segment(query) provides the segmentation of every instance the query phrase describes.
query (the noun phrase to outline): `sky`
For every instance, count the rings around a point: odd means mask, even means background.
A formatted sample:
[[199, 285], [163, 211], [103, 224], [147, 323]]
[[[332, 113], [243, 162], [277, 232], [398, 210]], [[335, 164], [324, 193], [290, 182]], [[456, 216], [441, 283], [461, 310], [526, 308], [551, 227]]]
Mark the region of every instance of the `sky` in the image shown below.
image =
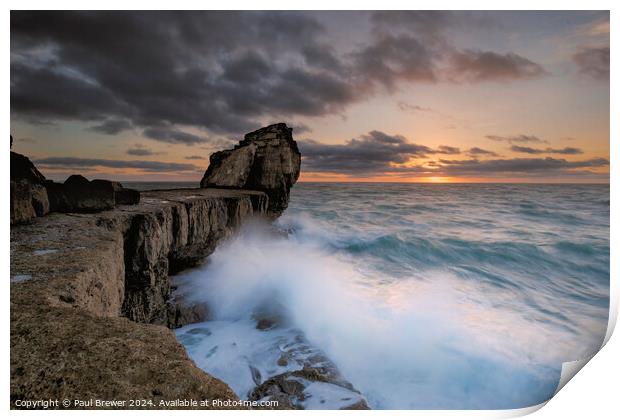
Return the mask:
[[302, 153], [301, 181], [452, 182], [609, 182], [610, 87], [609, 82], [609, 13], [605, 11], [553, 11], [453, 12], [449, 11], [167, 12], [61, 12], [11, 11], [11, 133], [15, 140], [12, 150], [29, 156], [46, 177], [60, 181], [72, 174], [126, 181], [200, 181], [212, 152], [233, 146], [244, 134], [274, 122], [287, 122]]

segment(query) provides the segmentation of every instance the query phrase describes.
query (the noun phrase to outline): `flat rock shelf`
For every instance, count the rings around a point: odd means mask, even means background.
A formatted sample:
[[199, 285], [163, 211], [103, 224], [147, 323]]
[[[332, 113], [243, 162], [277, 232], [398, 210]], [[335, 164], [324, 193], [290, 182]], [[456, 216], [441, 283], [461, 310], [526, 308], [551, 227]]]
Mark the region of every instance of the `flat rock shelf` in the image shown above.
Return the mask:
[[121, 205], [112, 210], [94, 214], [53, 213], [33, 220], [30, 224], [11, 227], [11, 402], [27, 399], [149, 399], [155, 402], [179, 399], [239, 399], [227, 385], [196, 367], [167, 325], [175, 325], [179, 308], [170, 308], [171, 287], [168, 275], [198, 264], [213, 251], [218, 242], [232, 233], [245, 221], [253, 217], [267, 215], [268, 197], [264, 192], [208, 188], [201, 189], [167, 190], [143, 192], [140, 204], [131, 206]]

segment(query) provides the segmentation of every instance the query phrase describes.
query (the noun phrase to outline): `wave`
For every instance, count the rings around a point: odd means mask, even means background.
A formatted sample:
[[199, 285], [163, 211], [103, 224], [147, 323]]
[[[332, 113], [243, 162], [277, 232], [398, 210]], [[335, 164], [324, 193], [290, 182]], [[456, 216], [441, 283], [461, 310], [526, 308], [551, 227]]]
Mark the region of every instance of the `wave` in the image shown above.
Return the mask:
[[[575, 322], [559, 316], [562, 311], [540, 304], [547, 312], [537, 310], [536, 302], [529, 306], [514, 301], [523, 285], [482, 267], [480, 263], [488, 262], [496, 265], [499, 259], [512, 267], [522, 261], [515, 254], [529, 259], [538, 253], [532, 245], [462, 243], [457, 240], [421, 239], [413, 242], [399, 234], [363, 235], [334, 233], [327, 224], [296, 212], [277, 221], [278, 232], [260, 223], [249, 224], [237, 235], [217, 248], [204, 267], [182, 275], [183, 293], [190, 300], [207, 303], [214, 318], [205, 324], [211, 333], [202, 337], [209, 348], [186, 344], [191, 355], [202, 367], [230, 384], [241, 395], [247, 395], [254, 383], [252, 372], [258, 371], [263, 379], [282, 370], [275, 363], [262, 364], [257, 359], [271, 359], [256, 348], [271, 349], [277, 353], [279, 340], [291, 340], [300, 333], [314, 349], [325, 354], [374, 408], [495, 408], [516, 408], [540, 403], [551, 397], [558, 383], [561, 363], [589, 353], [598, 341], [597, 330], [588, 340], [565, 326]], [[231, 342], [230, 334], [249, 338], [244, 351], [236, 350], [234, 360], [205, 357], [222, 340]], [[267, 313], [280, 321], [274, 330], [263, 332], [255, 330], [256, 320]], [[406, 270], [382, 270], [380, 262], [399, 255], [402, 262], [407, 261]], [[188, 340], [189, 326], [179, 331], [180, 341]]]

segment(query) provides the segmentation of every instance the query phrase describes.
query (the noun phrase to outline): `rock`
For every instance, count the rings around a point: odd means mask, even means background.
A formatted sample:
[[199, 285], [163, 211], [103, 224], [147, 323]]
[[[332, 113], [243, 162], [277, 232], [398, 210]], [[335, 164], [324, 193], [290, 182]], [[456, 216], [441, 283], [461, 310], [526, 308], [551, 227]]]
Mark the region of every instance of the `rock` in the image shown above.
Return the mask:
[[279, 123], [265, 127], [245, 135], [244, 139], [233, 149], [216, 152], [210, 156], [210, 164], [201, 181], [201, 188], [216, 187], [239, 188], [262, 191], [269, 196], [269, 212], [275, 216], [279, 215], [287, 208], [289, 199], [290, 189], [297, 180], [300, 173], [301, 154], [292, 136], [292, 129], [283, 123]]
[[69, 212], [86, 213], [97, 212], [114, 208], [116, 204], [135, 204], [139, 203], [140, 195], [138, 191], [124, 188], [119, 182], [97, 179], [89, 181], [84, 177], [80, 175], [72, 175], [62, 184], [49, 181], [45, 184], [50, 198], [50, 206], [52, 211], [61, 212]]
[[16, 400], [85, 400], [96, 399], [125, 401], [125, 409], [129, 408], [129, 400], [150, 400], [154, 404], [138, 408], [166, 408], [165, 402], [178, 399], [211, 400], [239, 400], [229, 386], [198, 368], [190, 359], [171, 331], [161, 326], [135, 323], [121, 317], [98, 317], [76, 308], [53, 307], [44, 300], [35, 296], [29, 305], [16, 308], [12, 301], [10, 342], [11, 348], [10, 387], [11, 408], [23, 408], [16, 406]]
[[259, 319], [256, 325], [256, 329], [264, 331], [269, 330], [275, 327], [275, 321], [274, 321], [270, 319]]
[[208, 320], [210, 316], [207, 305], [203, 303], [199, 303], [187, 304], [182, 301], [184, 300], [174, 300], [176, 301], [169, 302], [167, 306], [167, 326], [172, 329], [179, 328], [185, 325], [201, 322]]
[[33, 183], [44, 184], [46, 180], [44, 176], [39, 172], [30, 159], [23, 155], [11, 151], [10, 170], [10, 174], [11, 180], [16, 180], [27, 179]]
[[[136, 207], [138, 211], [124, 223], [123, 230], [125, 257], [125, 295], [122, 310], [123, 314], [134, 321], [154, 323], [178, 327], [188, 320], [187, 315], [201, 316], [199, 312], [191, 314], [178, 308], [170, 308], [171, 286], [168, 275], [198, 264], [213, 251], [218, 241], [231, 233], [245, 220], [254, 214], [265, 215], [267, 199], [265, 193], [233, 190], [229, 191], [219, 190], [171, 191], [145, 193], [146, 197], [158, 197], [167, 203], [156, 205], [145, 203]], [[150, 211], [139, 211], [146, 208]], [[191, 198], [184, 198], [189, 194]], [[172, 314], [172, 319], [167, 318]]]
[[[267, 212], [267, 196], [262, 192], [218, 189], [148, 191], [139, 205], [122, 207], [101, 213], [76, 216], [57, 213], [35, 219], [32, 223], [11, 228], [11, 278], [22, 277], [23, 281], [11, 282], [10, 293], [11, 366], [10, 385], [12, 408], [18, 399], [103, 399], [107, 400], [150, 399], [156, 403], [178, 399], [238, 399], [230, 387], [197, 368], [170, 330], [163, 325], [181, 322], [178, 318], [167, 320], [170, 281], [166, 267], [201, 261], [215, 248], [217, 242], [231, 233], [249, 218]], [[56, 250], [52, 253], [41, 254], [40, 250]], [[76, 178], [71, 182], [84, 183]], [[33, 258], [38, 250], [41, 256]]]
[[347, 399], [348, 404], [343, 403], [340, 409], [369, 409], [365, 400], [357, 390], [349, 383], [342, 380], [339, 374], [330, 369], [305, 367], [299, 370], [284, 373], [271, 377], [256, 387], [249, 396], [249, 400], [256, 401], [265, 399], [279, 401], [277, 409], [304, 409], [306, 400], [312, 396], [306, 390], [309, 384], [316, 382], [320, 382], [333, 385], [347, 391], [351, 397]]
[[[112, 185], [114, 190], [115, 204], [118, 205], [134, 205], [139, 204], [140, 200], [140, 192], [136, 190], [132, 189], [124, 188], [120, 182], [106, 181], [104, 182], [110, 182]], [[99, 181], [98, 179], [94, 181]]]
[[51, 212], [73, 212], [82, 213], [97, 212], [114, 208], [116, 204], [127, 205], [134, 205], [140, 202], [140, 193], [136, 190], [124, 188], [121, 183], [98, 179], [91, 181], [80, 175], [72, 175], [63, 183], [58, 183], [46, 179], [26, 156], [11, 151], [11, 224], [26, 222]]
[[46, 184], [51, 204], [51, 210], [58, 212], [66, 212], [89, 213], [112, 209], [117, 205], [134, 205], [139, 203], [140, 199], [140, 193], [136, 190], [124, 188], [121, 183], [107, 180], [97, 179], [89, 181], [84, 177], [80, 175], [72, 175], [62, 184], [49, 181]]
[[28, 222], [35, 217], [40, 217], [50, 212], [50, 206], [46, 189], [44, 185], [46, 181], [45, 177], [41, 174], [27, 157], [11, 151], [10, 171], [11, 173], [10, 198], [11, 224]]
[[30, 183], [26, 180], [16, 182], [12, 180], [10, 183], [10, 218], [11, 224], [27, 222], [36, 217], [36, 213], [32, 204], [32, 195], [30, 189]]

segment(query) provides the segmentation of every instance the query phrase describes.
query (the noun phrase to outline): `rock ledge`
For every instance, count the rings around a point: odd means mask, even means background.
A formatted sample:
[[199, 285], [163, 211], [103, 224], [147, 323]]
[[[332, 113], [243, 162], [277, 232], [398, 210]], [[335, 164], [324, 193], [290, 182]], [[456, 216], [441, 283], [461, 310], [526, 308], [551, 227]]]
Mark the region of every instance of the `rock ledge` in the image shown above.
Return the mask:
[[190, 189], [145, 192], [139, 205], [123, 205], [97, 214], [55, 213], [33, 219], [30, 224], [11, 226], [11, 377], [11, 404], [20, 399], [149, 399], [155, 401], [182, 399], [239, 399], [227, 385], [196, 367], [166, 325], [179, 321], [169, 319], [170, 273], [197, 264], [214, 249], [218, 241], [230, 234], [248, 218], [266, 214], [268, 198], [263, 192], [219, 189]]

